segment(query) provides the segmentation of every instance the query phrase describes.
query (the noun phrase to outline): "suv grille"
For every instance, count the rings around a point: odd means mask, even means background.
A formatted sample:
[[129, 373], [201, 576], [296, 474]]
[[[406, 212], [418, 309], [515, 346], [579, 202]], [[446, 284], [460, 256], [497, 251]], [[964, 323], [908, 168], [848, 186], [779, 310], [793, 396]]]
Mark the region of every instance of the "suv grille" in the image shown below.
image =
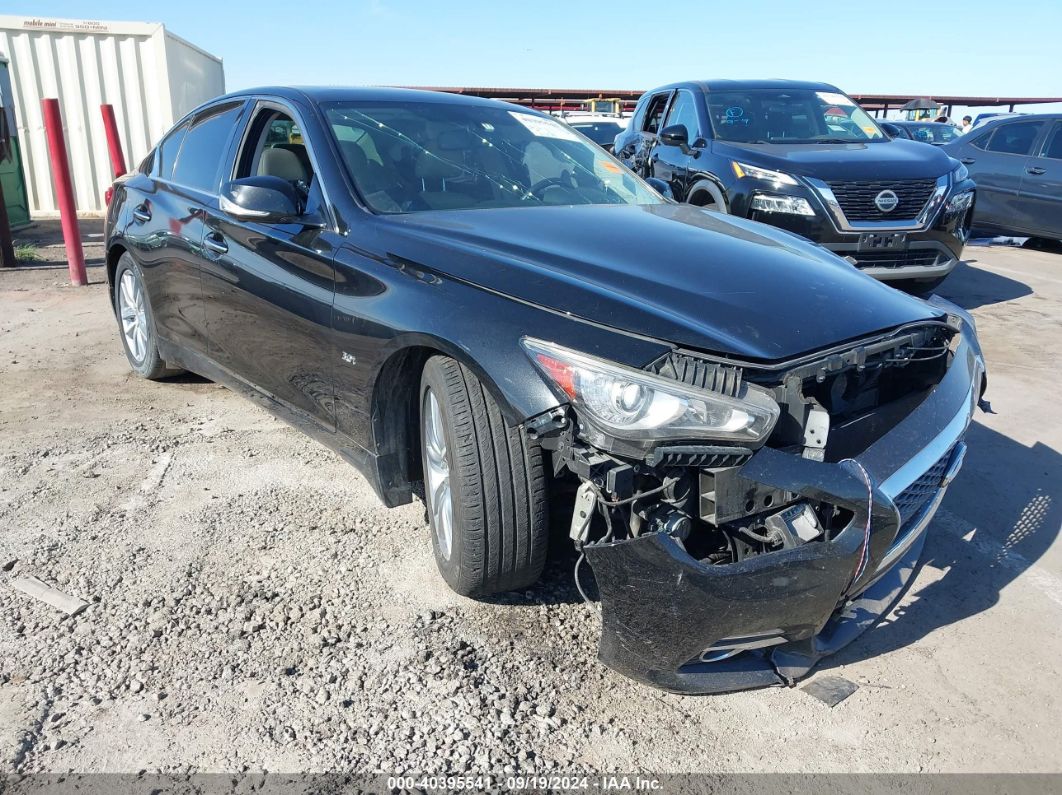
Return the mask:
[[856, 253], [850, 256], [857, 260], [856, 267], [861, 268], [873, 267], [878, 268], [896, 268], [930, 266], [936, 265], [939, 254], [936, 250], [915, 250], [904, 251], [885, 251]]
[[[936, 180], [921, 180], [917, 181], [840, 181], [828, 183], [842, 210], [848, 221], [862, 221], [895, 220], [908, 221], [916, 218], [933, 193], [936, 187]], [[892, 190], [900, 201], [892, 211], [885, 213], [878, 209], [874, 200], [884, 190]]]

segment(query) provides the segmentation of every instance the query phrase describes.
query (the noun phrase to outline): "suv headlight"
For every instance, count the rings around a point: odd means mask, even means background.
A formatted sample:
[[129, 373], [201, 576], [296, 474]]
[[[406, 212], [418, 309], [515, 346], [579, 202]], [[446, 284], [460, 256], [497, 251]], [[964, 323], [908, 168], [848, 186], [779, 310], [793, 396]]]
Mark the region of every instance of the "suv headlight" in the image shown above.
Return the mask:
[[736, 161], [732, 161], [731, 165], [735, 175], [739, 178], [747, 177], [766, 181], [781, 185], [791, 185], [795, 186], [798, 184], [795, 178], [788, 174], [781, 172], [766, 169], [753, 166]]
[[779, 415], [779, 407], [768, 391], [754, 385], [744, 384], [736, 397], [698, 389], [642, 371], [610, 362], [537, 339], [523, 338], [522, 344], [537, 367], [569, 400], [581, 418], [608, 436], [634, 441], [699, 438], [752, 443], [764, 440], [772, 430]]

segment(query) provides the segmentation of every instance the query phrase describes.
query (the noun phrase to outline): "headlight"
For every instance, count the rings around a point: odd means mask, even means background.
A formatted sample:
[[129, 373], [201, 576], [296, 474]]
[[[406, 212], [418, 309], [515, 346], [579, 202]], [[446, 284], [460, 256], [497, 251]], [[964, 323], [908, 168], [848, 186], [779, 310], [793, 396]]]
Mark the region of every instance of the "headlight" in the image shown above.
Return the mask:
[[522, 343], [532, 360], [548, 379], [567, 397], [582, 419], [607, 435], [633, 441], [701, 438], [742, 442], [757, 442], [766, 438], [778, 418], [779, 408], [768, 391], [753, 385], [743, 384], [740, 393], [733, 397], [719, 393], [696, 389], [677, 382], [571, 350], [555, 344], [525, 337]]
[[739, 178], [748, 177], [784, 185], [798, 185], [797, 181], [791, 176], [785, 173], [761, 168], [734, 161], [731, 164], [735, 175]]
[[760, 211], [793, 214], [813, 217], [816, 213], [805, 198], [792, 196], [775, 196], [759, 194], [753, 197], [751, 208]]
[[946, 209], [946, 215], [952, 215], [957, 214], [964, 211], [970, 207], [973, 202], [974, 191], [967, 191], [962, 193], [954, 195], [949, 199]]
[[960, 163], [951, 173], [951, 178], [952, 184], [956, 184], [969, 178], [969, 171], [966, 165]]

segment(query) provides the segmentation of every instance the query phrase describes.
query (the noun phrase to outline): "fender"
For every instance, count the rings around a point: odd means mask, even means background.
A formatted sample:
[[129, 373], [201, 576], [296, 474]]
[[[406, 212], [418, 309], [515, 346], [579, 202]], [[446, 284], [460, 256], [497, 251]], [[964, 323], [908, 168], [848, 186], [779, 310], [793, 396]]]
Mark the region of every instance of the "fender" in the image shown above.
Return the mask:
[[723, 205], [723, 209], [728, 215], [730, 212], [729, 200], [726, 188], [723, 184], [715, 175], [705, 172], [697, 172], [695, 179], [696, 180], [687, 193], [686, 202], [700, 190], [705, 190], [705, 189], [718, 191], [719, 196], [722, 200]]

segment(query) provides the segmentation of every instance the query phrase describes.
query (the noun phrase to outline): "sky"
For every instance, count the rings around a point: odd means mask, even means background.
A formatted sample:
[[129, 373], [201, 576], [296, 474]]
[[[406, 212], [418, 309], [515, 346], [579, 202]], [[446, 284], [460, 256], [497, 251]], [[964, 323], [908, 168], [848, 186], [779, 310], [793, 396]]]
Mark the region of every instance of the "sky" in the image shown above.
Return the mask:
[[874, 92], [923, 95], [1062, 96], [1062, 61], [1059, 34], [1062, 29], [1062, 0], [1035, 0], [935, 2], [898, 0], [846, 3], [683, 1], [586, 3], [550, 0], [421, 2], [392, 0], [325, 0], [245, 3], [227, 0], [136, 3], [126, 0], [5, 0], [5, 14], [83, 19], [155, 21], [224, 61], [228, 90], [268, 84], [471, 86], [646, 89], [677, 80], [703, 78], [788, 78], [831, 82], [851, 94]]

